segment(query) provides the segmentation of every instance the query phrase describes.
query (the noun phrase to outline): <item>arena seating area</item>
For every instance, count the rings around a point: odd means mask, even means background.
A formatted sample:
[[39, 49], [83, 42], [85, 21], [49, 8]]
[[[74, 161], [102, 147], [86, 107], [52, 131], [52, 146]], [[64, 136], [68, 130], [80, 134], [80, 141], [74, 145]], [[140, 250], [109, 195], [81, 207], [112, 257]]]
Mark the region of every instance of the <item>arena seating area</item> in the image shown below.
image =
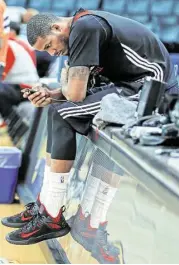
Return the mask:
[[39, 1], [33, 0], [8, 0], [6, 1], [9, 6], [21, 6], [27, 8], [29, 7], [37, 9], [41, 12], [52, 12], [56, 14], [61, 16], [72, 15], [77, 8], [83, 7], [89, 9], [99, 9], [108, 11], [128, 17], [136, 20], [144, 24], [157, 34], [162, 41], [166, 43], [179, 43], [179, 0], [172, 0], [168, 1], [164, 0], [106, 0], [67, 0], [63, 1], [55, 0], [48, 1], [40, 0]]

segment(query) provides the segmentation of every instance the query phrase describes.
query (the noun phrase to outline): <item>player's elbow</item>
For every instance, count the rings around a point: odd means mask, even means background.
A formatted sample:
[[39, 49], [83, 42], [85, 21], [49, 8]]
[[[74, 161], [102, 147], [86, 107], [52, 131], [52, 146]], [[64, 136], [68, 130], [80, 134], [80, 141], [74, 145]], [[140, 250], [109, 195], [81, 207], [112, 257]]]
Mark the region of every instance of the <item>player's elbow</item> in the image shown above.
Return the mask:
[[84, 101], [85, 97], [76, 96], [72, 95], [73, 96], [69, 96], [68, 95], [67, 100], [74, 102], [80, 102]]
[[67, 97], [67, 100], [74, 102], [80, 102], [84, 101], [84, 100], [86, 96], [85, 94], [81, 93], [80, 94], [74, 93], [69, 93]]

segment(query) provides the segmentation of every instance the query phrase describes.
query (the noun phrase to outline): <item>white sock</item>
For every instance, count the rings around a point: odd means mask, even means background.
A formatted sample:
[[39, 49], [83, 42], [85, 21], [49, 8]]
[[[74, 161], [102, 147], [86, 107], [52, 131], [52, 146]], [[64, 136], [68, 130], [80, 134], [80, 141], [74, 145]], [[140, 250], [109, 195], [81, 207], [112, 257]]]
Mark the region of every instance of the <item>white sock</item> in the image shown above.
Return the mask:
[[92, 209], [91, 214], [91, 219], [90, 223], [93, 228], [98, 228], [100, 223], [102, 223], [106, 221], [106, 218], [109, 207], [116, 193], [117, 189], [117, 188], [112, 187], [108, 184], [105, 182], [101, 181], [99, 187], [98, 192], [95, 199], [95, 202]]
[[49, 177], [49, 186], [48, 191], [46, 195], [46, 199], [44, 205], [48, 213], [54, 218], [58, 216], [60, 209], [63, 206], [65, 197], [66, 197], [67, 185], [68, 181], [69, 173], [58, 173], [50, 172]]
[[84, 192], [83, 198], [81, 202], [81, 205], [83, 214], [88, 213], [86, 212], [90, 213], [93, 206], [94, 201], [96, 196], [100, 181], [101, 180], [92, 176], [90, 176], [88, 182], [87, 180], [86, 188]]
[[46, 165], [45, 166], [44, 175], [43, 179], [43, 183], [41, 189], [39, 197], [40, 202], [43, 204], [44, 204], [46, 197], [49, 186], [49, 180], [50, 166]]

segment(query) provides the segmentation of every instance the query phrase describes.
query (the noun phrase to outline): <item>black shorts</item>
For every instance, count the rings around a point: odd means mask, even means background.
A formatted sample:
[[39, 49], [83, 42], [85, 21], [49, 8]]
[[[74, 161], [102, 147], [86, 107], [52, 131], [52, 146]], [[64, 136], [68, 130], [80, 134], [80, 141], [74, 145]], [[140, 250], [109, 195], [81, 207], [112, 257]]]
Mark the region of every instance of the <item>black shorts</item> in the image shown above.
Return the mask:
[[53, 104], [49, 107], [48, 116], [48, 129], [47, 152], [51, 154], [51, 158], [58, 160], [74, 160], [76, 153], [76, 132], [83, 135], [87, 135], [90, 129], [94, 116], [99, 112], [100, 108], [100, 104], [103, 97], [108, 94], [113, 93], [117, 93], [117, 88], [113, 85], [107, 85], [109, 86], [100, 87], [94, 94], [87, 96], [83, 102], [79, 102], [75, 103], [67, 101], [67, 102], [61, 104], [57, 103]]
[[83, 102], [72, 102], [68, 101], [64, 103], [61, 104], [57, 103], [53, 104], [53, 106], [61, 117], [73, 127], [77, 132], [81, 134], [86, 135], [88, 134], [91, 122], [95, 115], [99, 112], [100, 108], [101, 101], [104, 96], [111, 93], [117, 93], [117, 87], [112, 84], [104, 86], [103, 87], [95, 88], [95, 93], [88, 96], [87, 96]]

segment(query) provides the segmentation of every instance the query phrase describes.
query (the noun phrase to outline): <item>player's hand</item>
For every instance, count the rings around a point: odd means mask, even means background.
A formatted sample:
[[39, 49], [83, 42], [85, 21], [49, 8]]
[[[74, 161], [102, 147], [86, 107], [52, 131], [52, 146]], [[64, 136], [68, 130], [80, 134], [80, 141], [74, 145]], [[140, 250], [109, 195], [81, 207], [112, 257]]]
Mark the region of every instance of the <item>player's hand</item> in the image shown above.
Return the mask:
[[32, 88], [32, 90], [38, 91], [31, 94], [27, 92], [28, 91], [23, 90], [24, 94], [23, 95], [24, 98], [28, 98], [29, 102], [30, 100], [32, 104], [37, 107], [44, 107], [52, 103], [51, 94], [49, 89], [41, 85], [37, 85]]

